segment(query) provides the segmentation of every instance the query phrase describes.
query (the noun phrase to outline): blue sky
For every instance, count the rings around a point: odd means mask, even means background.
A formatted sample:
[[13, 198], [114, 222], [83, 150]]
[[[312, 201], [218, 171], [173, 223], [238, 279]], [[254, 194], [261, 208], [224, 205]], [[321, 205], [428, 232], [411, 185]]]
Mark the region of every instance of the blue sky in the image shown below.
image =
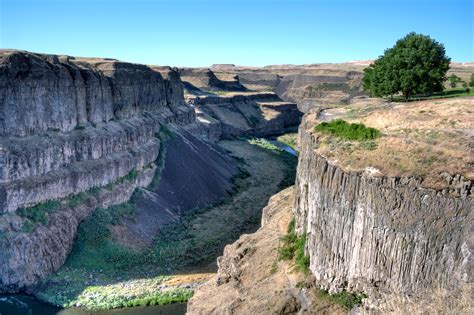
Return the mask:
[[12, 48], [47, 53], [116, 58], [122, 60], [141, 63], [178, 66], [209, 66], [215, 63], [232, 63], [241, 65], [296, 64], [374, 59], [399, 38], [411, 31], [426, 34], [445, 44], [448, 55], [455, 61], [474, 61], [474, 10], [473, 0], [312, 0], [251, 0], [81, 0], [0, 0], [0, 48]]

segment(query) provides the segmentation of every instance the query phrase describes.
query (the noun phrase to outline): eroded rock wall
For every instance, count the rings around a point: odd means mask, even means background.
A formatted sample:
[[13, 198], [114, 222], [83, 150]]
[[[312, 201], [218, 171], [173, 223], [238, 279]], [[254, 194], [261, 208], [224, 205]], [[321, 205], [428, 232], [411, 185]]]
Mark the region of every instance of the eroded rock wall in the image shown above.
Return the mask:
[[[299, 124], [302, 114], [298, 109], [296, 103], [286, 102], [282, 101], [275, 93], [257, 93], [255, 94], [248, 94], [218, 97], [219, 96], [197, 97], [193, 98], [190, 102], [195, 107], [198, 114], [198, 118], [209, 125], [210, 132], [214, 134], [219, 133], [221, 138], [231, 138], [241, 136], [260, 136], [258, 137], [270, 136], [284, 133], [288, 130], [295, 127]], [[220, 128], [220, 132], [215, 130], [215, 128]]]
[[353, 98], [364, 94], [361, 87], [364, 66], [368, 66], [370, 62], [364, 62], [360, 64], [356, 63], [326, 64], [268, 66], [259, 68], [255, 67], [244, 67], [229, 65], [220, 66], [216, 65], [211, 68], [217, 76], [237, 76], [242, 84], [250, 90], [271, 91], [275, 92], [279, 97], [286, 101], [298, 103], [298, 107], [302, 112], [306, 112], [315, 107], [340, 103], [348, 103]]
[[307, 233], [306, 250], [311, 260], [310, 269], [320, 285], [333, 292], [343, 290], [366, 292], [372, 304], [382, 308], [395, 301], [402, 303], [412, 302], [422, 310], [423, 300], [435, 308], [448, 305], [464, 306], [472, 284], [472, 227], [473, 217], [472, 182], [454, 175], [451, 188], [440, 191], [424, 188], [416, 178], [395, 178], [375, 176], [360, 172], [347, 172], [325, 158], [315, 153], [313, 149], [319, 145], [317, 138], [309, 132], [313, 128], [305, 128], [303, 123], [299, 133], [299, 159], [295, 192], [295, 213], [298, 233]]
[[62, 202], [61, 208], [48, 216], [49, 221], [47, 225], [38, 224], [31, 232], [24, 231], [24, 220], [20, 217], [11, 213], [0, 215], [0, 263], [2, 267], [0, 271], [0, 293], [15, 293], [37, 283], [43, 278], [58, 270], [64, 263], [73, 245], [79, 224], [97, 208], [101, 207], [105, 208], [114, 205], [127, 202], [136, 188], [147, 186], [153, 178], [156, 168], [152, 167], [141, 171], [135, 180], [118, 183], [111, 189], [100, 190], [95, 196], [90, 196], [78, 205], [72, 206], [66, 202]]
[[[127, 202], [135, 189], [149, 185], [154, 177], [159, 159], [165, 155], [165, 147], [160, 134], [165, 125], [173, 125], [175, 130], [187, 135], [187, 139], [179, 144], [182, 156], [192, 153], [198, 155], [205, 153], [210, 162], [205, 167], [216, 167], [203, 172], [219, 176], [221, 187], [210, 198], [213, 202], [227, 196], [232, 187], [230, 179], [238, 170], [233, 160], [195, 137], [207, 132], [197, 121], [195, 110], [184, 102], [182, 83], [177, 72], [169, 67], [151, 67], [121, 62], [109, 59], [89, 59], [37, 54], [21, 51], [1, 50], [0, 55], [0, 266], [0, 292], [17, 292], [37, 283], [41, 279], [57, 270], [65, 261], [72, 247], [79, 224], [96, 208]], [[61, 206], [55, 209], [31, 207], [53, 199]], [[160, 204], [153, 204], [153, 209], [159, 216]], [[184, 129], [197, 131], [192, 135], [186, 133]], [[32, 217], [27, 219], [24, 213], [29, 213]], [[143, 204], [147, 202], [143, 196]]]
[[0, 193], [0, 213], [52, 199], [58, 199], [109, 183], [135, 169], [139, 169], [157, 159], [160, 147], [155, 135], [161, 123], [174, 123], [180, 125], [188, 125], [195, 122], [195, 113], [184, 101], [182, 84], [176, 71], [168, 67], [155, 68], [108, 59], [85, 59], [66, 56], [44, 55], [20, 51], [5, 50], [0, 52]]

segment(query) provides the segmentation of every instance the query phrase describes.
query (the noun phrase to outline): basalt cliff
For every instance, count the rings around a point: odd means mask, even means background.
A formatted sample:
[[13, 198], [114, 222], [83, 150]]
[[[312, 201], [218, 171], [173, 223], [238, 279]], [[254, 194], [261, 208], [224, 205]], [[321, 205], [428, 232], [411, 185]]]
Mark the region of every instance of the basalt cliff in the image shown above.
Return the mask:
[[[376, 101], [356, 101], [347, 106], [325, 111], [311, 110], [304, 116], [298, 135], [299, 159], [294, 191], [277, 194], [264, 211], [261, 228], [256, 234], [242, 236], [239, 241], [226, 247], [223, 256], [218, 259], [219, 273], [195, 293], [188, 305], [189, 314], [235, 314], [257, 312], [263, 314], [329, 314], [350, 311], [335, 308], [333, 294], [360, 294], [365, 297], [355, 311], [359, 313], [382, 313], [409, 314], [446, 313], [467, 314], [472, 312], [472, 275], [473, 259], [472, 224], [474, 215], [472, 161], [472, 113], [473, 97], [467, 97], [454, 100], [426, 101], [401, 104]], [[318, 123], [335, 117], [363, 123], [382, 130], [382, 136], [377, 140], [362, 143], [337, 139], [314, 129]], [[299, 276], [294, 267], [279, 259], [279, 252], [289, 219], [284, 219], [291, 208], [295, 219], [297, 235], [305, 236], [305, 254], [309, 257], [308, 274]], [[293, 193], [294, 203], [286, 206], [283, 198], [290, 198]], [[315, 296], [315, 292], [327, 292], [322, 295]]]
[[[148, 221], [156, 223], [137, 230], [135, 237], [146, 241], [153, 238], [162, 224], [175, 220], [189, 209], [221, 200], [230, 194], [232, 187], [231, 179], [237, 172], [236, 162], [228, 154], [207, 140], [206, 126], [197, 122], [194, 108], [185, 103], [182, 84], [177, 71], [167, 67], [152, 67], [122, 62], [111, 59], [87, 59], [7, 50], [0, 52], [0, 261], [0, 292], [16, 292], [36, 283], [62, 266], [72, 248], [79, 224], [96, 209], [127, 202], [138, 187], [148, 187], [137, 199], [137, 207], [148, 210]], [[207, 185], [210, 180], [216, 185]]]

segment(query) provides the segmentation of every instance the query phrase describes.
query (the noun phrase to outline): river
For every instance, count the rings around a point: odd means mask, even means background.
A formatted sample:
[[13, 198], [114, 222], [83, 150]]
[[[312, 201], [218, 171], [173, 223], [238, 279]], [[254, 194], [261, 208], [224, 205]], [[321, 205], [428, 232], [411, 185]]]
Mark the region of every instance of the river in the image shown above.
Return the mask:
[[156, 306], [138, 307], [96, 311], [90, 311], [77, 308], [61, 309], [41, 302], [31, 296], [15, 294], [16, 295], [0, 295], [0, 315], [74, 315], [156, 315], [181, 315], [186, 313], [186, 304], [184, 303]]
[[294, 156], [298, 156], [298, 153], [294, 149], [287, 145], [279, 141], [278, 141], [274, 138], [267, 138], [267, 141], [276, 146], [280, 149], [289, 153]]

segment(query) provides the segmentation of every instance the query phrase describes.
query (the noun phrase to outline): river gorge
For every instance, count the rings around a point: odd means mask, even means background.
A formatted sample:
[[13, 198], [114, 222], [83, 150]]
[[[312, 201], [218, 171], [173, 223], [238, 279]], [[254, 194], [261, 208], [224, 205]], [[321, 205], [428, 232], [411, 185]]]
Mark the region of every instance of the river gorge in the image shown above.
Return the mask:
[[[253, 68], [217, 64], [209, 69], [164, 67], [127, 63], [112, 59], [71, 57], [0, 49], [0, 294], [0, 314], [191, 314], [311, 314], [321, 312], [346, 315], [352, 308], [358, 312], [409, 313], [459, 311], [470, 310], [469, 296], [472, 262], [472, 147], [472, 97], [401, 103], [366, 97], [360, 85], [364, 63]], [[339, 119], [376, 128], [378, 136], [366, 141], [342, 140], [315, 127]], [[283, 260], [285, 246], [301, 247], [300, 253]], [[337, 298], [353, 299], [349, 308]]]

